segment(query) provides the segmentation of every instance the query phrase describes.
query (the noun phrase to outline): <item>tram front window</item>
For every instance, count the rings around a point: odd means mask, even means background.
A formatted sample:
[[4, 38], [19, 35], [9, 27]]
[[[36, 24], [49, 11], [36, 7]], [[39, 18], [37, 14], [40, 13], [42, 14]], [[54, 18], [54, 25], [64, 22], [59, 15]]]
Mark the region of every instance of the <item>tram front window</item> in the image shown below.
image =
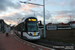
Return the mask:
[[28, 32], [37, 32], [38, 31], [38, 27], [36, 22], [28, 22]]

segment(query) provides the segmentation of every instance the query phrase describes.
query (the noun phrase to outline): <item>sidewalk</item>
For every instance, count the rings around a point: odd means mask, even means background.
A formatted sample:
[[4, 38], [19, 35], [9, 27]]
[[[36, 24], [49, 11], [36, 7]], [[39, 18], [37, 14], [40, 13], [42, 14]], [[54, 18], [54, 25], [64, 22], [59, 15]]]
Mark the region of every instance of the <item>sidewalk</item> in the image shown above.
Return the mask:
[[20, 42], [15, 39], [14, 36], [13, 31], [10, 31], [13, 33], [9, 33], [9, 37], [8, 35], [7, 37], [5, 33], [0, 33], [0, 50], [34, 50], [32, 48], [28, 48], [28, 46], [23, 44], [23, 43]]

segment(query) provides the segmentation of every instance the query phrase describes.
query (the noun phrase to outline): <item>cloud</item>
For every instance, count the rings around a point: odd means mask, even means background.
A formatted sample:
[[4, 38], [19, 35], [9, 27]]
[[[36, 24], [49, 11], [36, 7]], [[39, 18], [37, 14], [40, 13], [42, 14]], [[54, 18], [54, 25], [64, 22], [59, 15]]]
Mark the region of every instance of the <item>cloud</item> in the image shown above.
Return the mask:
[[0, 0], [0, 11], [7, 11], [8, 7], [16, 9], [20, 8], [21, 5], [19, 5], [21, 4], [17, 2], [15, 3], [11, 1], [13, 0]]
[[2, 17], [7, 16], [11, 16], [17, 13], [18, 12], [13, 12], [11, 13], [0, 15]]
[[64, 10], [62, 11], [56, 11], [57, 14], [65, 14], [72, 13], [72, 11], [71, 10], [67, 11], [69, 10]]
[[58, 15], [54, 17], [58, 18], [56, 19], [65, 18], [70, 18], [70, 15], [72, 18], [72, 12], [75, 13], [75, 11], [70, 11], [72, 10], [67, 11], [69, 10], [66, 10], [62, 11], [58, 11], [54, 12]]
[[74, 18], [75, 18], [75, 10], [66, 10], [62, 11], [57, 11], [55, 12], [59, 15], [70, 16]]
[[22, 3], [21, 6], [21, 8], [24, 10], [29, 10], [28, 6], [26, 9], [25, 7]]
[[16, 18], [22, 18], [24, 16], [20, 13], [12, 12], [14, 13], [11, 13], [7, 15], [4, 15], [0, 18], [5, 20], [4, 21], [8, 24], [10, 23], [11, 24], [17, 24], [18, 21], [20, 21]]
[[[4, 19], [6, 23], [12, 23], [12, 24], [17, 23], [17, 21], [18, 19], [16, 18], [23, 17], [23, 14], [21, 14], [25, 12], [25, 9], [26, 11], [33, 11], [34, 12], [33, 10], [30, 10], [30, 8], [29, 7], [26, 7], [23, 5], [20, 6], [19, 8], [21, 9], [17, 9], [17, 11], [16, 10], [12, 11], [12, 12], [8, 12], [8, 13], [2, 13], [0, 14], [0, 18]], [[12, 6], [15, 10], [16, 6], [15, 6], [12, 4], [13, 2], [12, 3], [7, 3], [7, 2], [10, 2], [5, 0], [6, 2], [5, 4], [1, 5], [4, 2], [4, 0], [0, 0], [2, 2], [0, 3], [0, 7], [3, 6], [2, 8], [0, 8], [0, 11], [4, 11], [4, 12], [7, 11], [7, 7], [11, 7]], [[4, 5], [7, 4], [6, 8]], [[19, 5], [16, 3], [16, 5]], [[27, 6], [29, 6], [27, 5]], [[5, 8], [3, 9], [3, 8]], [[9, 4], [9, 5], [8, 4]], [[13, 6], [12, 5], [13, 5]], [[18, 8], [18, 7], [17, 7]], [[15, 12], [14, 11], [15, 11]]]
[[54, 17], [58, 18], [57, 19], [65, 17], [62, 15], [58, 15]]
[[61, 5], [65, 5], [66, 3], [67, 2], [62, 2]]
[[64, 6], [62, 5], [66, 6], [64, 5], [69, 4], [68, 0], [47, 0], [46, 3], [46, 5], [53, 6]]
[[[7, 24], [15, 25], [17, 25], [18, 22], [10, 21], [6, 21]], [[12, 23], [13, 23], [14, 24], [12, 24]]]
[[54, 23], [58, 22], [59, 23], [64, 22], [62, 23], [66, 23], [70, 21], [70, 16], [66, 15], [58, 15], [54, 17], [58, 20], [54, 21]]
[[[49, 10], [45, 11], [45, 19], [48, 20], [49, 20], [50, 17], [51, 19], [51, 15], [49, 11], [47, 11]], [[37, 16], [41, 16], [40, 17], [44, 18], [43, 12], [37, 12], [39, 11], [35, 12], [36, 17]]]
[[[37, 11], [33, 10], [29, 9], [33, 7], [27, 7], [30, 5], [28, 5], [25, 7], [22, 3], [20, 9], [18, 9], [16, 10], [18, 11], [14, 10], [16, 12], [11, 11], [13, 12], [3, 13], [1, 13], [0, 16], [0, 18], [4, 19], [6, 23], [13, 23], [11, 24], [17, 23], [18, 18], [17, 20], [17, 18], [22, 17], [24, 17], [22, 13], [27, 12], [25, 11], [35, 12]], [[5, 9], [7, 8], [5, 8], [3, 11], [5, 10], [6, 11]], [[1, 9], [0, 8], [0, 10], [1, 10]]]
[[[28, 14], [31, 13], [31, 14], [34, 14], [35, 13], [36, 16], [40, 16], [41, 18], [43, 18], [43, 11], [42, 10], [38, 12], [38, 10], [32, 10], [31, 8], [36, 8], [40, 6], [35, 6], [35, 5], [26, 4], [26, 5], [25, 4], [24, 5], [19, 3], [19, 2], [12, 2], [12, 0], [0, 0], [0, 12], [4, 12], [4, 14], [2, 13], [2, 14], [0, 14], [0, 18], [4, 19], [6, 23], [12, 23], [12, 24], [16, 24], [18, 20], [17, 18], [21, 17], [21, 18], [24, 17], [23, 14], [27, 14], [23, 12], [27, 12]], [[51, 14], [49, 13], [49, 11], [46, 11], [45, 15], [46, 15], [45, 18], [46, 18], [46, 20], [49, 20], [49, 18], [51, 17]], [[11, 11], [13, 12], [8, 12], [8, 8], [12, 9]], [[15, 9], [14, 12], [13, 9]], [[29, 12], [28, 12], [29, 11]], [[6, 13], [7, 12], [7, 13]], [[23, 14], [22, 13], [23, 13]]]
[[40, 6], [29, 4], [27, 4], [26, 7], [29, 8], [33, 8], [42, 7]]
[[48, 0], [47, 2], [46, 0], [46, 5], [57, 5], [59, 4], [55, 1], [57, 0]]
[[75, 0], [71, 0], [71, 4], [70, 2], [71, 7], [75, 7]]
[[45, 16], [47, 20], [50, 18], [51, 18], [51, 14], [47, 9], [45, 15]]
[[34, 12], [35, 10], [30, 9], [32, 8], [37, 8], [42, 6], [38, 6], [29, 4], [23, 5], [25, 4], [21, 4], [21, 9], [26, 10], [24, 11], [29, 11]]

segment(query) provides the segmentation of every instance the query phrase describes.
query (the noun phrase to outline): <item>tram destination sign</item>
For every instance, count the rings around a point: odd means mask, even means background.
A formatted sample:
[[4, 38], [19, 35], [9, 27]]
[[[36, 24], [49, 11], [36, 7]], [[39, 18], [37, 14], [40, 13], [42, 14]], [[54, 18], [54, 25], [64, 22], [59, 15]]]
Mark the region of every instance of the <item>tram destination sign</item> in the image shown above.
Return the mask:
[[28, 21], [36, 21], [36, 19], [28, 19]]

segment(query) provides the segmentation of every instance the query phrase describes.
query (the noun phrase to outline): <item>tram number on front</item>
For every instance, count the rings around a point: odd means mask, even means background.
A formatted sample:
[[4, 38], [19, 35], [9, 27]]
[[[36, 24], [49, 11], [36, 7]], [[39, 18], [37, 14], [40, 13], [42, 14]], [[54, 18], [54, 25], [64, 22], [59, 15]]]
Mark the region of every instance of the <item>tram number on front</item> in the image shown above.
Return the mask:
[[34, 32], [34, 36], [36, 36], [36, 32]]

